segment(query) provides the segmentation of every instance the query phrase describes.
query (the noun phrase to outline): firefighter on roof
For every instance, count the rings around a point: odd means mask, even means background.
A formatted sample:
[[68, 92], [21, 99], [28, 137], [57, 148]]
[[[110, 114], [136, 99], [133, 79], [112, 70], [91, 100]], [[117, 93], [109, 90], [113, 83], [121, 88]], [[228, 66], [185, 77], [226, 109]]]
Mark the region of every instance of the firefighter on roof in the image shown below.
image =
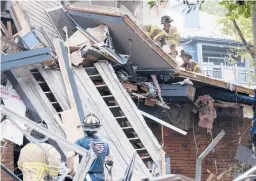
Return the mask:
[[165, 25], [164, 26], [164, 30], [168, 35], [166, 42], [168, 44], [171, 51], [171, 56], [177, 58], [175, 57], [179, 54], [178, 53], [176, 48], [177, 46], [180, 42], [180, 35], [176, 27], [172, 26], [171, 23], [174, 20], [172, 19], [168, 16], [163, 16], [161, 19], [161, 24]]
[[180, 56], [182, 59], [184, 63], [180, 66], [186, 69], [185, 70], [198, 73], [201, 73], [201, 69], [198, 63], [192, 60], [192, 56], [184, 51], [185, 50], [181, 50], [181, 54]]
[[[103, 181], [105, 180], [104, 171], [104, 164], [111, 167], [113, 166], [113, 162], [110, 156], [110, 153], [108, 144], [103, 142], [96, 134], [100, 128], [100, 122], [98, 118], [93, 114], [86, 116], [84, 122], [81, 126], [83, 127], [84, 131], [87, 136], [83, 138], [76, 141], [76, 144], [86, 149], [87, 150], [93, 149], [95, 153], [97, 156], [90, 168], [88, 172], [84, 181]], [[75, 152], [70, 152], [68, 155], [67, 161], [67, 165], [72, 171], [73, 169], [74, 157], [76, 156]]]
[[175, 27], [171, 25], [171, 23], [173, 20], [168, 16], [163, 16], [161, 19], [161, 24], [165, 25], [163, 29], [156, 25], [153, 25], [143, 26], [142, 29], [156, 44], [162, 48], [163, 46], [167, 44], [169, 47], [171, 52], [170, 55], [175, 59], [178, 53], [177, 52], [176, 47], [180, 42], [180, 37], [179, 33]]
[[37, 144], [31, 143], [30, 143], [23, 147], [21, 150], [18, 162], [18, 166], [19, 168], [22, 172], [24, 181], [37, 181], [52, 180], [52, 178], [54, 178], [58, 176], [60, 166], [61, 162], [61, 156], [57, 150], [52, 146], [50, 144], [44, 143], [47, 139], [47, 137], [46, 137], [40, 133], [34, 130], [29, 133], [37, 140], [39, 141], [40, 148]]

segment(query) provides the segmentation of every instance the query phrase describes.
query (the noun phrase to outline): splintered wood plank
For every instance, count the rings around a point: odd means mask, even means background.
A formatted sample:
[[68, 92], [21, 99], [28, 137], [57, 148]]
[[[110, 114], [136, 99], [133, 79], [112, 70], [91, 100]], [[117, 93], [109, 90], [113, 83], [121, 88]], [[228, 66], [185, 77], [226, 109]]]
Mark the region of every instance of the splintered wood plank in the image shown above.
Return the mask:
[[[119, 152], [118, 155], [122, 154], [120, 155], [124, 158], [121, 158], [127, 163], [125, 164], [129, 164], [133, 154], [135, 151], [133, 147], [122, 130], [120, 126], [109, 109], [106, 104], [88, 75], [82, 66], [79, 66], [79, 68], [73, 68], [77, 78], [76, 80], [80, 82], [81, 86], [77, 83], [78, 87], [83, 91], [79, 91], [84, 95], [80, 97], [85, 97], [87, 98], [87, 102], [91, 102], [90, 105], [92, 105], [92, 109], [93, 113], [97, 115], [101, 121], [104, 129], [111, 139], [111, 141]], [[150, 177], [150, 174], [144, 163], [140, 160], [142, 159], [137, 159], [136, 162], [136, 168], [146, 175]]]
[[111, 92], [115, 98], [118, 104], [121, 108], [140, 139], [151, 156], [154, 162], [158, 165], [160, 165], [161, 156], [161, 152], [162, 150], [160, 145], [153, 134], [149, 127], [147, 125], [143, 117], [140, 113], [133, 101], [118, 79], [113, 69], [110, 69], [110, 68], [106, 62], [96, 63], [95, 66], [101, 75], [104, 81], [109, 88]]
[[[178, 68], [173, 76], [177, 77], [188, 78], [197, 82], [202, 82], [200, 83], [208, 84], [213, 86], [220, 87], [226, 89], [228, 89], [227, 85], [228, 83], [224, 81], [216, 79], [196, 73], [187, 71], [185, 70], [179, 69]], [[254, 93], [253, 89], [252, 89], [245, 87], [237, 85], [233, 85], [234, 91], [251, 95], [254, 95]]]

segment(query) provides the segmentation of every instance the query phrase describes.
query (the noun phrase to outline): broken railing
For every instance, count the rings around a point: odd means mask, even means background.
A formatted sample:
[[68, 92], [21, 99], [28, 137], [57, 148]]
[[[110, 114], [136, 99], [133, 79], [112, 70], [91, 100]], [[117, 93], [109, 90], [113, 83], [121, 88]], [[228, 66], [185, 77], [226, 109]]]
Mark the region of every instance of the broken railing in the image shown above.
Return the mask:
[[208, 155], [211, 150], [216, 146], [223, 137], [225, 135], [225, 131], [223, 129], [215, 138], [208, 146], [201, 155], [197, 158], [196, 165], [196, 181], [201, 181], [202, 164], [202, 160], [204, 159], [206, 155]]

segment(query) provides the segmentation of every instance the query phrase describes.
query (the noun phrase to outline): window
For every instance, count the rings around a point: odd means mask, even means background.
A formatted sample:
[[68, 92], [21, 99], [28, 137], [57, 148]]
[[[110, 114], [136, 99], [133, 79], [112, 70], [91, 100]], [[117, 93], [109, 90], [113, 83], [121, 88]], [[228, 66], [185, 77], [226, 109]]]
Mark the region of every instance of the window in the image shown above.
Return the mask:
[[[203, 63], [203, 65], [216, 66], [222, 65], [227, 66], [232, 66], [235, 64], [239, 67], [245, 67], [245, 61], [242, 60], [240, 56], [237, 57], [234, 55], [230, 53], [235, 51], [232, 48], [228, 47], [220, 47], [216, 46], [202, 45]], [[232, 57], [233, 61], [230, 61], [229, 57]]]

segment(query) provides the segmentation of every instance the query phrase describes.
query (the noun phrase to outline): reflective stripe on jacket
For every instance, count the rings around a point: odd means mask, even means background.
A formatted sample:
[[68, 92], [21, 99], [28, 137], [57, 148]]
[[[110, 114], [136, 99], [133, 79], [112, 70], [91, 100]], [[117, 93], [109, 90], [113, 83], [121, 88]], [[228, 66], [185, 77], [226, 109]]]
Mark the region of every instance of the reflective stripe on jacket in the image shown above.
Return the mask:
[[145, 35], [149, 36], [153, 41], [157, 41], [161, 38], [166, 39], [166, 38], [168, 35], [165, 31], [158, 26], [154, 25], [150, 25], [148, 26], [144, 26], [142, 27], [143, 31], [147, 34]]
[[41, 148], [39, 148], [36, 144], [30, 143], [23, 147], [20, 153], [18, 164], [19, 167], [23, 174], [23, 180], [26, 181], [44, 181], [44, 177], [49, 175], [55, 178], [58, 174], [61, 162], [61, 157], [58, 151], [52, 146], [48, 144], [44, 143], [38, 143], [46, 150], [46, 154]]

